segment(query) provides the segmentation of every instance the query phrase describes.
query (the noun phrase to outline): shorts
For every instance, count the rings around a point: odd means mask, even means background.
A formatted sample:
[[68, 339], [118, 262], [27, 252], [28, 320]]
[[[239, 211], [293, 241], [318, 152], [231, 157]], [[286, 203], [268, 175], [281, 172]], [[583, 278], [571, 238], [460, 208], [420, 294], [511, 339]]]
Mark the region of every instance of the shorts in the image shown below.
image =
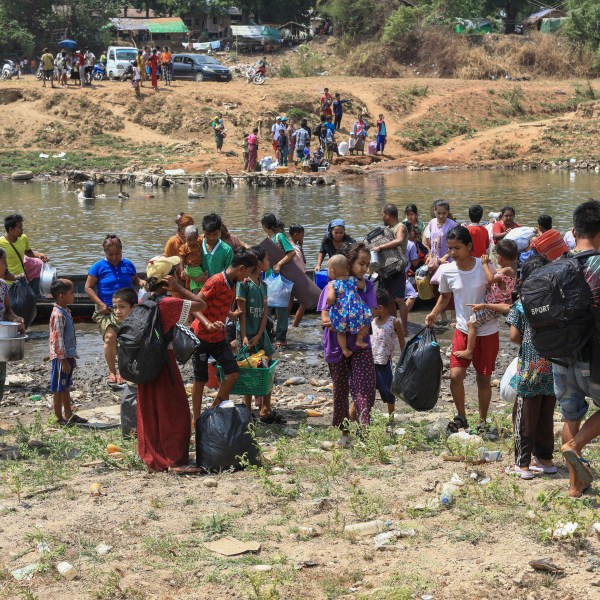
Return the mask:
[[392, 275], [381, 280], [381, 283], [384, 289], [395, 299], [404, 299], [406, 290], [406, 276], [405, 272], [400, 272]]
[[405, 296], [405, 300], [410, 299], [416, 299], [420, 296], [419, 295], [415, 288], [410, 280], [406, 280]]
[[484, 310], [473, 312], [471, 315], [468, 322], [475, 325], [476, 328], [495, 319], [499, 318], [499, 313], [492, 311], [488, 309], [482, 309]]
[[75, 358], [70, 358], [68, 359], [71, 365], [71, 370], [69, 374], [62, 372], [62, 368], [61, 359], [56, 358], [52, 359], [50, 385], [50, 392], [61, 392], [70, 390], [72, 386], [73, 374], [76, 362]]
[[194, 380], [200, 382], [208, 382], [208, 358], [211, 357], [221, 366], [226, 375], [239, 372], [239, 367], [229, 344], [225, 339], [219, 342], [207, 342], [200, 339], [200, 344], [192, 357]]
[[117, 334], [120, 327], [120, 323], [115, 315], [112, 311], [108, 314], [104, 314], [99, 311], [96, 306], [92, 318], [93, 322], [99, 326], [99, 330], [101, 334], [103, 339], [104, 339], [106, 332], [109, 327], [113, 328]]
[[600, 384], [593, 383], [590, 378], [590, 363], [578, 362], [574, 366], [564, 367], [553, 363], [554, 390], [563, 418], [568, 421], [581, 421], [585, 416], [589, 407], [586, 396], [591, 398], [595, 406], [600, 408]]
[[[477, 336], [472, 362], [475, 369], [476, 373], [485, 376], [491, 376], [495, 367], [495, 363], [499, 349], [499, 335], [497, 331], [496, 333], [484, 336]], [[460, 367], [465, 369], [470, 366], [471, 360], [456, 357], [453, 352], [466, 350], [468, 335], [457, 329], [456, 329], [453, 337], [450, 360], [450, 368]]]
[[382, 401], [388, 404], [395, 404], [395, 396], [391, 393], [391, 388], [393, 377], [391, 360], [384, 364], [375, 364], [376, 388], [379, 391]]
[[299, 160], [304, 160], [304, 150], [302, 147], [301, 149], [297, 148], [296, 149], [296, 158]]
[[53, 78], [54, 70], [52, 69], [48, 70], [44, 70], [44, 77], [47, 79], [51, 79]]
[[279, 144], [277, 140], [273, 140], [272, 143], [272, 147], [274, 152], [278, 152], [277, 151], [279, 148]]

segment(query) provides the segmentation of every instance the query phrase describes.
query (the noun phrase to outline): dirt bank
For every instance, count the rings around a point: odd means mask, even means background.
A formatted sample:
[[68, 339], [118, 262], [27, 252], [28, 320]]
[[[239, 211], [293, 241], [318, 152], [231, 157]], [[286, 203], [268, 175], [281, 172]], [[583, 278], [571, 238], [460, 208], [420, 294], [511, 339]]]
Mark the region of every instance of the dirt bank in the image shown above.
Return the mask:
[[[241, 143], [243, 133], [258, 125], [260, 132], [260, 156], [271, 155], [270, 128], [276, 115], [285, 114], [297, 121], [304, 116], [316, 123], [319, 97], [324, 85], [352, 100], [351, 109], [344, 118], [341, 137], [346, 138], [357, 111], [365, 110], [374, 121], [381, 112], [386, 116], [388, 135], [385, 159], [372, 164], [371, 158], [347, 159], [332, 167], [333, 172], [356, 172], [402, 168], [408, 165], [485, 167], [525, 165], [542, 166], [572, 158], [593, 168], [599, 155], [599, 112], [593, 108], [576, 110], [577, 106], [597, 96], [597, 85], [579, 81], [474, 81], [431, 79], [381, 79], [326, 77], [271, 79], [263, 86], [249, 85], [239, 78], [230, 83], [208, 83], [178, 82], [155, 93], [145, 87], [142, 100], [135, 100], [129, 84], [105, 81], [88, 88], [44, 89], [33, 77], [3, 83], [0, 117], [5, 124], [0, 133], [7, 147], [0, 154], [0, 171], [6, 173], [27, 167], [37, 172], [61, 171], [69, 167], [108, 170], [183, 168], [188, 172], [225, 171], [236, 174], [242, 168]], [[223, 154], [216, 153], [210, 124], [216, 112], [222, 112], [227, 130]], [[40, 152], [50, 156], [40, 159]]]

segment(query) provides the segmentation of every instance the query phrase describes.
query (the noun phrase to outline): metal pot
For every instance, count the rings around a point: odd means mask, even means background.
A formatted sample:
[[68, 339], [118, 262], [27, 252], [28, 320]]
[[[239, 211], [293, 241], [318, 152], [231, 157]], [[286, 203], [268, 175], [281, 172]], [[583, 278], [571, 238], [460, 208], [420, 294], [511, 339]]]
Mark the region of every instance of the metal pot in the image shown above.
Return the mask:
[[49, 263], [44, 263], [41, 270], [40, 277], [40, 291], [43, 296], [50, 296], [50, 287], [57, 277], [57, 273], [56, 269], [52, 267]]
[[28, 338], [28, 336], [22, 336], [8, 339], [6, 338], [0, 338], [0, 362], [11, 362], [23, 360], [25, 353], [25, 342]]
[[11, 338], [15, 338], [19, 335], [18, 330], [19, 324], [15, 322], [9, 321], [0, 321], [0, 338], [2, 339]]

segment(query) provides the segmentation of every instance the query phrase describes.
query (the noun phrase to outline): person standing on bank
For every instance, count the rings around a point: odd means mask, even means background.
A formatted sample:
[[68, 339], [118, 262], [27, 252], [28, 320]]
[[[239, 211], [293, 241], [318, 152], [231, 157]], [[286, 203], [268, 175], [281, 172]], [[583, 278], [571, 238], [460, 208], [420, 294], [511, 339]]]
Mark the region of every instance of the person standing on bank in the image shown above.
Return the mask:
[[373, 248], [374, 252], [397, 249], [400, 253], [403, 259], [401, 267], [398, 271], [381, 280], [383, 288], [387, 291], [390, 300], [389, 307], [389, 311], [392, 316], [396, 316], [396, 307], [398, 310], [404, 331], [406, 331], [408, 320], [408, 311], [405, 300], [406, 282], [406, 275], [405, 271], [406, 263], [406, 250], [408, 242], [407, 227], [399, 221], [398, 210], [395, 204], [387, 204], [383, 209], [382, 214], [383, 224], [387, 226], [396, 238]]
[[[471, 256], [472, 239], [468, 229], [459, 225], [450, 230], [446, 236], [449, 254], [454, 261], [444, 266], [441, 273], [439, 287], [440, 295], [435, 306], [425, 320], [425, 324], [429, 327], [433, 326], [439, 314], [445, 309], [453, 294], [455, 306], [457, 323], [452, 343], [452, 351], [450, 358], [451, 392], [458, 415], [448, 424], [447, 431], [450, 435], [468, 427], [465, 408], [465, 397], [464, 378], [472, 360], [457, 357], [454, 352], [466, 350], [468, 335], [468, 320], [472, 313], [472, 305], [484, 304], [487, 287], [486, 275], [480, 260]], [[489, 321], [477, 329], [477, 339], [472, 361], [477, 374], [477, 381], [480, 421], [477, 427], [477, 433], [486, 435], [491, 433], [486, 424], [486, 420], [491, 399], [491, 378], [499, 348], [499, 322], [497, 318]]]

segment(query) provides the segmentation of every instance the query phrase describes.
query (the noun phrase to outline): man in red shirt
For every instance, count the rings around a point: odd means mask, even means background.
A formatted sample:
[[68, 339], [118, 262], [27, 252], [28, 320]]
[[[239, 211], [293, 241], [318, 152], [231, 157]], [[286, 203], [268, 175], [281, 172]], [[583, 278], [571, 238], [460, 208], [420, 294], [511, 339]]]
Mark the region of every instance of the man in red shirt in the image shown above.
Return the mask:
[[476, 204], [470, 207], [468, 212], [471, 223], [467, 226], [473, 241], [471, 255], [480, 259], [482, 255], [487, 255], [490, 242], [488, 231], [485, 226], [479, 225], [483, 215], [483, 209], [480, 205]]
[[208, 378], [208, 357], [214, 358], [223, 369], [226, 376], [220, 385], [213, 407], [228, 399], [232, 389], [239, 376], [239, 368], [225, 335], [225, 321], [228, 316], [232, 318], [237, 317], [230, 311], [235, 297], [236, 283], [245, 279], [258, 264], [257, 256], [245, 248], [239, 250], [234, 254], [231, 265], [224, 271], [209, 278], [204, 285], [199, 296], [208, 306], [202, 313], [200, 319], [196, 318], [192, 324], [192, 329], [201, 342], [192, 358], [194, 375], [194, 383], [192, 388], [193, 422], [194, 426], [200, 414], [204, 388]]

